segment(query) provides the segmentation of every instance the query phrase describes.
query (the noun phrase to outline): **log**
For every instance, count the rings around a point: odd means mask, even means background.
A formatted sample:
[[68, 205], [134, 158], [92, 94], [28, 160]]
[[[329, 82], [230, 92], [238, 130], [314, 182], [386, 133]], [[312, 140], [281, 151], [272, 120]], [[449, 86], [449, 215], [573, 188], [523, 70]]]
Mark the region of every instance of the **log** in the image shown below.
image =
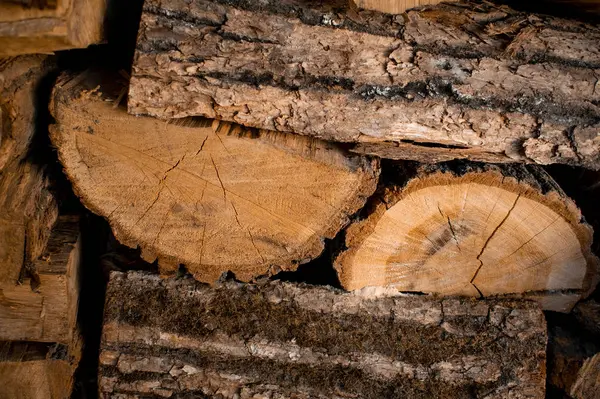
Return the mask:
[[0, 387], [0, 398], [49, 399], [67, 399], [71, 397], [74, 381], [74, 374], [80, 360], [82, 343], [77, 322], [79, 299], [79, 275], [81, 251], [79, 236], [79, 217], [74, 215], [60, 215], [54, 227], [46, 247], [41, 257], [33, 262], [28, 269], [29, 278], [16, 285], [0, 284]]
[[354, 151], [392, 158], [434, 162], [460, 158], [489, 162], [561, 163], [600, 169], [600, 146], [597, 77], [600, 30], [595, 26], [548, 16], [525, 13], [479, 1], [442, 4], [398, 15], [350, 10], [346, 0], [333, 2], [220, 0], [166, 1], [146, 0], [142, 15], [128, 101], [129, 113], [164, 118], [176, 118], [199, 115], [282, 132], [294, 132], [323, 139], [356, 144]]
[[199, 280], [212, 283], [224, 272], [229, 270], [242, 280], [282, 270], [294, 270], [298, 265], [320, 255], [324, 238], [333, 238], [375, 190], [379, 171], [378, 161], [348, 154], [334, 145], [307, 137], [244, 128], [234, 125], [198, 119], [169, 123], [151, 118], [139, 118], [129, 115], [118, 104], [126, 89], [112, 78], [89, 72], [82, 75], [63, 77], [55, 87], [51, 107], [56, 123], [51, 129], [52, 140], [76, 193], [87, 207], [108, 220], [118, 240], [133, 248], [140, 246], [144, 260], [151, 262], [157, 260], [162, 273], [175, 273], [181, 263]]
[[252, 285], [226, 281], [212, 288], [188, 278], [161, 279], [157, 276], [131, 272], [112, 274], [108, 287], [100, 359], [100, 391], [107, 397], [193, 397], [248, 398], [252, 397], [303, 398], [473, 398], [543, 398], [545, 390], [545, 366], [546, 326], [543, 314], [535, 303], [529, 301], [448, 299], [401, 295], [378, 290], [348, 293], [330, 288], [275, 282]]
[[348, 0], [359, 9], [372, 10], [392, 14], [400, 14], [409, 9], [421, 6], [440, 3], [443, 0]]
[[0, 398], [5, 399], [67, 399], [71, 397], [74, 367], [66, 357], [67, 350], [62, 346], [50, 344], [30, 343], [0, 342], [0, 385], [2, 389], [0, 393]]
[[[37, 89], [46, 75], [51, 72], [54, 67], [54, 61], [53, 57], [37, 55], [0, 59], [0, 172], [8, 164], [22, 160], [26, 155], [35, 131], [37, 97]], [[0, 43], [0, 53], [3, 47]], [[0, 20], [2, 15], [0, 10]]]
[[586, 360], [579, 372], [575, 383], [572, 387], [570, 394], [574, 399], [595, 399], [600, 398], [600, 353]]
[[25, 274], [31, 269], [31, 263], [41, 255], [45, 247], [51, 232], [52, 227], [58, 215], [58, 209], [56, 201], [49, 189], [49, 182], [41, 168], [26, 162], [4, 170], [0, 172], [0, 286], [6, 285], [13, 286]]
[[379, 198], [375, 200], [367, 217], [350, 226], [346, 232], [346, 249], [334, 261], [342, 286], [349, 290], [370, 286], [391, 286], [401, 291], [484, 297], [496, 295], [526, 296], [539, 301], [545, 310], [569, 312], [577, 301], [591, 293], [598, 281], [598, 260], [591, 250], [592, 228], [584, 222], [576, 205], [539, 166], [518, 164], [501, 166], [459, 162], [407, 167], [389, 173], [404, 177], [389, 185]]
[[104, 38], [104, 29], [103, 25], [107, 8], [107, 0], [63, 0], [39, 1], [38, 7], [30, 7], [34, 1], [30, 1], [26, 5], [26, 0], [21, 2], [9, 1], [0, 1], [0, 57], [38, 53], [49, 53], [59, 50], [78, 48], [84, 48], [92, 44], [100, 43]]
[[[578, 378], [579, 373], [586, 360], [600, 351], [600, 342], [596, 339], [592, 339], [584, 334], [577, 323], [571, 318], [553, 320], [552, 314], [547, 314], [548, 326], [547, 369], [547, 379], [549, 395], [551, 391], [555, 393], [552, 397], [567, 397], [572, 390]], [[561, 315], [564, 316], [573, 316], [571, 315]]]
[[61, 215], [54, 226], [46, 248], [40, 257], [27, 268], [28, 278], [22, 280], [20, 284], [8, 284], [0, 285], [0, 341], [19, 341], [52, 342], [68, 345], [78, 338], [76, 323], [79, 294], [80, 245], [79, 236], [79, 217], [74, 215]]

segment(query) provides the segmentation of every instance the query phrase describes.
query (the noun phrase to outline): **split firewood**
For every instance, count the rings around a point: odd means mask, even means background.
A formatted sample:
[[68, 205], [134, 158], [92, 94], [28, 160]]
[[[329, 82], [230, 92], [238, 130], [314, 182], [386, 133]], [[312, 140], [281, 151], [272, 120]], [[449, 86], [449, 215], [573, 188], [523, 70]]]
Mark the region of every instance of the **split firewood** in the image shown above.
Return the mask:
[[586, 360], [579, 372], [576, 381], [572, 387], [570, 394], [574, 399], [596, 399], [600, 398], [600, 353]]
[[79, 297], [79, 276], [80, 260], [79, 217], [71, 215], [61, 215], [56, 223], [44, 252], [28, 269], [29, 278], [18, 285], [0, 285], [0, 387], [0, 398], [38, 398], [67, 399], [71, 397], [74, 374], [81, 355], [81, 340], [77, 323]]
[[[44, 77], [54, 66], [53, 57], [34, 55], [0, 59], [0, 171], [9, 163], [23, 159], [26, 155], [35, 130], [36, 114], [37, 89]], [[0, 53], [3, 47], [0, 43]], [[2, 14], [0, 10], [0, 20]]]
[[383, 13], [396, 14], [404, 13], [406, 10], [420, 6], [440, 3], [443, 0], [348, 0], [355, 6], [359, 9], [371, 10], [378, 11]]
[[393, 158], [433, 162], [461, 158], [490, 162], [564, 163], [600, 169], [599, 100], [598, 80], [600, 28], [564, 19], [520, 12], [487, 2], [466, 2], [441, 4], [399, 15], [350, 10], [346, 0], [328, 2], [220, 0], [167, 1], [147, 0], [143, 11], [129, 95], [129, 113], [175, 118], [197, 115], [232, 121], [248, 126], [302, 134], [330, 140], [359, 144], [353, 150]]
[[303, 286], [274, 282], [256, 286], [226, 281], [213, 289], [188, 278], [161, 279], [157, 275], [112, 273], [108, 287], [100, 359], [100, 391], [108, 396], [201, 397], [243, 398], [257, 397], [298, 398], [503, 398], [544, 398], [546, 331], [544, 315], [533, 301], [442, 299], [404, 295], [378, 290], [348, 293], [327, 287]]
[[298, 264], [316, 257], [323, 251], [323, 239], [333, 237], [348, 222], [349, 216], [361, 208], [375, 188], [379, 171], [378, 162], [359, 156], [351, 156], [336, 146], [307, 137], [244, 128], [230, 124], [194, 119], [171, 123], [151, 118], [130, 116], [118, 104], [126, 89], [121, 85], [114, 85], [116, 79], [89, 72], [78, 76], [64, 76], [55, 87], [51, 111], [57, 123], [51, 127], [51, 136], [67, 175], [84, 204], [94, 212], [107, 218], [118, 240], [131, 247], [141, 247], [143, 258], [151, 262], [157, 259], [162, 273], [173, 273], [183, 264], [200, 281], [213, 282], [225, 271], [230, 270], [243, 280], [268, 273], [297, 268]]
[[17, 342], [0, 342], [0, 398], [7, 399], [17, 398], [22, 399], [67, 399], [71, 397], [74, 369], [67, 356], [67, 351], [65, 346], [54, 344]]
[[102, 41], [104, 37], [103, 27], [107, 6], [107, 0], [25, 0], [21, 1], [0, 1], [0, 56], [9, 56], [22, 54], [49, 53], [59, 50], [78, 48], [83, 48]]
[[45, 248], [53, 226], [59, 213], [56, 201], [48, 188], [48, 180], [43, 171], [37, 166], [25, 162], [0, 171], [0, 286], [14, 286], [23, 274], [27, 274], [32, 262], [40, 256]]
[[78, 273], [80, 265], [79, 217], [70, 215], [61, 215], [54, 226], [46, 247], [42, 255], [28, 266], [27, 271], [28, 277], [19, 284], [0, 284], [0, 340], [21, 341], [54, 342], [67, 345], [77, 338], [76, 321], [79, 292], [79, 280]]
[[349, 227], [346, 233], [346, 250], [340, 254], [335, 263], [343, 287], [350, 290], [371, 286], [391, 286], [403, 291], [484, 297], [496, 295], [526, 296], [539, 301], [544, 309], [568, 312], [578, 300], [590, 293], [598, 282], [598, 260], [591, 251], [592, 228], [584, 222], [578, 208], [540, 167], [520, 164], [500, 166], [458, 162], [450, 163], [401, 168], [395, 173], [405, 179], [389, 186], [376, 202], [368, 217]]

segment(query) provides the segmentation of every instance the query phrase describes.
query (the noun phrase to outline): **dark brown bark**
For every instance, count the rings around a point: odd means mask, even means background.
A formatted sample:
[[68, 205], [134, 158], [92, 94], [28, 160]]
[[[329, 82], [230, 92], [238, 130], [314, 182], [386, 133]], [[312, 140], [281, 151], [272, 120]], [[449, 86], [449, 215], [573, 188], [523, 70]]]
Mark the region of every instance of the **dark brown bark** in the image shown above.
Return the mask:
[[356, 150], [389, 157], [433, 161], [460, 158], [500, 162], [564, 163], [598, 169], [600, 165], [598, 74], [600, 32], [595, 26], [473, 2], [437, 5], [399, 15], [350, 10], [346, 2], [324, 5], [307, 2], [193, 0], [190, 5], [173, 1], [150, 0], [145, 3], [130, 89], [129, 112], [167, 118], [202, 115], [262, 128], [299, 133], [342, 142], [360, 143]]
[[101, 351], [100, 387], [105, 395], [151, 395], [177, 398], [189, 395], [248, 398], [254, 394], [277, 397], [332, 398], [352, 397], [373, 398], [393, 397], [428, 398], [506, 397], [509, 391], [513, 398], [544, 398], [546, 328], [543, 314], [534, 303], [526, 301], [479, 301], [451, 298], [441, 300], [418, 296], [401, 296], [382, 289], [345, 293], [337, 290], [272, 282], [258, 285], [247, 285], [229, 281], [212, 288], [189, 279], [167, 279], [136, 273], [112, 273], [108, 289]]

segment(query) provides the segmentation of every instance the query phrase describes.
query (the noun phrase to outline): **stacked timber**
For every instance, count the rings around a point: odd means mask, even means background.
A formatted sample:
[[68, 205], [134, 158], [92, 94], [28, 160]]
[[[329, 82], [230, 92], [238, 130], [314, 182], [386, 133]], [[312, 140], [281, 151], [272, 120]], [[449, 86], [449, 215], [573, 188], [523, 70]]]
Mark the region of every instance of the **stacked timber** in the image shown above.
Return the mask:
[[107, 397], [209, 397], [232, 398], [270, 397], [277, 398], [371, 398], [404, 397], [408, 398], [475, 397], [498, 398], [544, 398], [546, 328], [543, 314], [533, 302], [504, 300], [436, 299], [420, 296], [405, 296], [380, 290], [346, 293], [326, 287], [312, 287], [272, 282], [258, 286], [226, 281], [212, 288], [187, 278], [162, 279], [155, 275], [112, 273], [108, 288], [100, 362], [100, 390]]
[[102, 41], [104, 37], [103, 25], [107, 8], [107, 0], [15, 0], [0, 2], [0, 57], [39, 53], [51, 53], [58, 50], [77, 48], [83, 48]]
[[54, 89], [51, 110], [56, 122], [51, 128], [51, 138], [74, 189], [87, 207], [108, 220], [117, 238], [126, 245], [141, 248], [143, 258], [150, 262], [157, 260], [162, 274], [176, 273], [181, 263], [199, 280], [212, 283], [225, 271], [231, 271], [242, 280], [286, 270], [295, 270], [297, 266], [319, 256], [324, 247], [324, 239], [333, 238], [349, 221], [350, 216], [360, 209], [375, 189], [380, 168], [377, 161], [350, 154], [334, 145], [316, 139], [277, 132], [253, 129], [201, 119], [187, 119], [175, 123], [128, 115], [120, 102], [127, 89], [113, 76], [88, 71], [76, 76], [63, 75]]
[[51, 192], [45, 166], [31, 162], [32, 143], [40, 133], [38, 99], [38, 91], [46, 76], [53, 68], [53, 60], [46, 56], [23, 56], [0, 60], [0, 112], [1, 116], [0, 143], [0, 381], [2, 398], [70, 398], [75, 368], [79, 354], [79, 336], [75, 327], [78, 301], [79, 225], [77, 216], [59, 215], [57, 201]]
[[597, 76], [600, 30], [595, 26], [553, 17], [520, 12], [486, 2], [462, 2], [432, 6], [398, 15], [370, 11], [350, 12], [346, 0], [330, 2], [218, 0], [170, 1], [146, 0], [142, 16], [128, 102], [129, 112], [164, 118], [176, 118], [201, 115], [265, 129], [302, 134], [323, 139], [356, 144], [354, 151], [401, 159], [412, 159], [427, 162], [461, 158], [490, 162], [562, 163], [600, 169], [600, 145]]
[[28, 266], [28, 277], [22, 279], [18, 285], [0, 285], [0, 381], [3, 398], [38, 398], [67, 399], [71, 397], [75, 370], [79, 361], [81, 349], [81, 339], [76, 326], [79, 300], [79, 276], [80, 262], [79, 217], [72, 215], [61, 215], [54, 226], [46, 248], [41, 257]]

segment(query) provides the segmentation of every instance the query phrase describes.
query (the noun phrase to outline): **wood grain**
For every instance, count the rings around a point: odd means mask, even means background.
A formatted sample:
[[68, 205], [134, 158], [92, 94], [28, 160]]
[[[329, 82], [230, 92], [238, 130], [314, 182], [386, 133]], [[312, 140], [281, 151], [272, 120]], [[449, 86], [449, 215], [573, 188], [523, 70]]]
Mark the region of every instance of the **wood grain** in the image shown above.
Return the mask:
[[111, 92], [109, 77], [99, 87], [93, 73], [79, 77], [67, 76], [56, 85], [51, 109], [57, 123], [51, 127], [52, 140], [75, 190], [89, 209], [108, 219], [118, 239], [131, 247], [141, 246], [143, 258], [151, 262], [157, 259], [162, 273], [174, 273], [182, 263], [200, 281], [213, 282], [224, 272], [231, 269], [242, 280], [281, 270], [295, 269], [297, 265], [318, 256], [323, 249], [323, 240], [334, 236], [348, 221], [348, 217], [358, 210], [375, 189], [379, 170], [378, 163], [363, 157], [350, 155], [333, 145], [306, 137], [244, 128], [234, 125], [198, 119], [175, 123], [131, 116], [115, 105], [125, 89], [122, 85]]
[[107, 0], [56, 0], [52, 6], [40, 7], [30, 7], [25, 4], [4, 1], [0, 3], [0, 57], [24, 54], [49, 53], [59, 50], [82, 48], [101, 42], [104, 37], [104, 29], [103, 25], [107, 7]]
[[346, 249], [335, 261], [343, 287], [350, 290], [370, 286], [391, 286], [403, 291], [484, 297], [496, 295], [528, 296], [539, 301], [545, 310], [569, 312], [580, 298], [592, 292], [598, 281], [598, 260], [591, 250], [592, 228], [583, 222], [575, 204], [540, 167], [519, 165], [501, 166], [460, 163], [450, 163], [437, 166], [422, 166], [406, 174], [404, 183], [388, 187], [367, 218], [349, 227], [346, 233]]
[[348, 0], [354, 3], [354, 5], [360, 9], [372, 10], [392, 14], [399, 14], [403, 13], [407, 10], [420, 6], [440, 3], [443, 0]]

